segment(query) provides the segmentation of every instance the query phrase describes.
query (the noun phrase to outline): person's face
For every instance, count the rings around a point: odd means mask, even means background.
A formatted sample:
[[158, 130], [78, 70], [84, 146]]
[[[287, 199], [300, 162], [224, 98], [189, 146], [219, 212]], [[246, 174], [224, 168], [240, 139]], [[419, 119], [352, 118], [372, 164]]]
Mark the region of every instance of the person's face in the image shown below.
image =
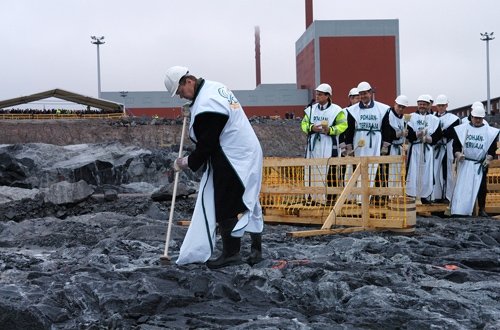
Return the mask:
[[394, 107], [395, 111], [398, 115], [402, 115], [403, 114], [406, 107], [406, 106], [401, 105], [397, 103], [395, 103]]
[[418, 101], [417, 104], [418, 110], [421, 115], [426, 114], [430, 108], [430, 103], [428, 103], [424, 101]]
[[316, 91], [316, 99], [317, 103], [321, 104], [322, 105], [326, 104], [328, 101], [328, 95], [329, 94], [325, 93], [319, 91]]
[[483, 119], [485, 119], [481, 117], [477, 117], [471, 116], [471, 124], [472, 122], [473, 126], [478, 127], [482, 126], [483, 122]]
[[371, 96], [372, 94], [371, 90], [369, 91], [363, 91], [359, 93], [360, 99], [364, 104], [368, 104], [371, 100]]
[[438, 104], [440, 105], [436, 105], [436, 109], [437, 108], [439, 114], [442, 114], [446, 112], [448, 105], [446, 104]]
[[351, 105], [353, 105], [359, 103], [361, 98], [360, 95], [353, 95], [355, 96], [350, 96], [350, 101]]
[[194, 88], [195, 82], [189, 78], [188, 78], [183, 81], [180, 83], [178, 88], [176, 94], [177, 95], [184, 99], [193, 100], [194, 98], [194, 93], [195, 95]]

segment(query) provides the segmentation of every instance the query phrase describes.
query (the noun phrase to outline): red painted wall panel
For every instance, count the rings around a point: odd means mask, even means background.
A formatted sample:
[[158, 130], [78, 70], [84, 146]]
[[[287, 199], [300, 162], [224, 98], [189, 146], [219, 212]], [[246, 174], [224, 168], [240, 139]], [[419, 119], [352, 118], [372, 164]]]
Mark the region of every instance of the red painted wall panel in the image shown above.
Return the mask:
[[320, 63], [320, 73], [321, 81], [331, 85], [333, 92], [333, 102], [343, 106], [348, 102], [348, 93], [351, 88], [356, 86], [362, 81], [367, 81], [376, 90], [375, 99], [392, 106], [397, 95], [396, 66], [396, 41], [394, 36], [368, 36], [366, 37], [321, 37], [319, 41]]
[[297, 89], [315, 89], [315, 58], [314, 41], [312, 41], [296, 56], [296, 65]]

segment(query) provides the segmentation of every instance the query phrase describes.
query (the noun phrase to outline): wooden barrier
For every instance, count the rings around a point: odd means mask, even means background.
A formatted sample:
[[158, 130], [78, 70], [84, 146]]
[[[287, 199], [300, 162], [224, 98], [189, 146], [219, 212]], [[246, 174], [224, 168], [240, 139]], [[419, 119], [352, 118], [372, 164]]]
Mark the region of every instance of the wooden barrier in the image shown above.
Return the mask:
[[[313, 159], [293, 158], [264, 158], [261, 202], [265, 222], [282, 223], [295, 223], [321, 225], [321, 229], [287, 233], [288, 236], [309, 236], [366, 230], [395, 229], [414, 230], [416, 216], [414, 207], [404, 207], [396, 213], [386, 206], [391, 197], [398, 197], [398, 204], [406, 204], [405, 183], [405, 168], [403, 156], [380, 156], [376, 157], [356, 157]], [[384, 173], [398, 173], [389, 177]], [[415, 203], [413, 198], [410, 203]]]

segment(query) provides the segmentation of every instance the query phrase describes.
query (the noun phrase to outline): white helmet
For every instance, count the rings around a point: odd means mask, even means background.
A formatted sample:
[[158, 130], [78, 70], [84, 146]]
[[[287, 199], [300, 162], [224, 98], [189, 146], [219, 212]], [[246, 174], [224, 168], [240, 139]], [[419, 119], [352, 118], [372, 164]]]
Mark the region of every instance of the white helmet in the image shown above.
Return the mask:
[[431, 103], [431, 100], [429, 95], [425, 94], [418, 96], [417, 102], [419, 101], [428, 102], [426, 103]]
[[327, 94], [332, 95], [332, 89], [330, 85], [325, 83], [321, 83], [316, 89], [316, 91], [319, 91], [325, 93], [329, 93]]
[[359, 95], [359, 91], [358, 88], [352, 88], [349, 92], [348, 97], [355, 96]]
[[442, 95], [439, 95], [436, 99], [435, 105], [446, 105], [448, 104], [448, 100], [446, 95], [440, 94]]
[[485, 111], [484, 106], [480, 105], [482, 106], [477, 106], [473, 107], [471, 112], [471, 116], [476, 117], [484, 118], [486, 114]]
[[433, 97], [431, 95], [427, 94], [428, 97], [430, 101], [430, 103], [433, 103], [434, 101]]
[[479, 101], [477, 101], [473, 103], [471, 107], [472, 108], [476, 107], [477, 106], [484, 107], [483, 103]]
[[400, 105], [403, 106], [407, 107], [409, 106], [409, 102], [408, 98], [404, 95], [400, 95], [396, 98], [395, 102]]
[[360, 83], [359, 82], [357, 89], [358, 87], [358, 91], [361, 92], [368, 91], [372, 89], [369, 83], [364, 81]]
[[164, 82], [166, 88], [168, 92], [170, 92], [172, 97], [174, 97], [176, 93], [179, 86], [179, 82], [181, 78], [189, 72], [188, 68], [187, 67], [179, 66], [173, 66], [167, 70], [166, 75]]

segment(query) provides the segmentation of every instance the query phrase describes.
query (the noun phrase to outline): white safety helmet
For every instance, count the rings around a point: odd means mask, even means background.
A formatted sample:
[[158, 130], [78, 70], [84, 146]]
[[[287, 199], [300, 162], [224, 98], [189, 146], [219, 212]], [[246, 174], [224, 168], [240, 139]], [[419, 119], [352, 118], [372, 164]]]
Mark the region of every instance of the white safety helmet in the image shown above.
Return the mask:
[[418, 97], [417, 102], [421, 101], [429, 103], [431, 103], [431, 101], [430, 96], [426, 94], [423, 94]]
[[179, 86], [179, 82], [183, 76], [185, 76], [189, 71], [187, 67], [179, 66], [173, 66], [167, 70], [166, 75], [164, 82], [166, 88], [168, 92], [170, 92], [172, 97], [174, 97], [176, 93]]
[[433, 103], [434, 101], [433, 97], [431, 95], [427, 94], [427, 95], [429, 99], [430, 103]]
[[446, 95], [440, 94], [442, 95], [439, 95], [436, 99], [435, 105], [446, 105], [448, 104], [448, 100]]
[[352, 88], [349, 92], [348, 97], [355, 96], [359, 95], [359, 91], [358, 88]]
[[332, 95], [332, 89], [330, 85], [325, 83], [321, 83], [316, 89], [316, 91], [322, 92], [325, 93], [329, 93], [327, 94]]
[[359, 92], [361, 92], [368, 91], [372, 89], [369, 83], [364, 81], [360, 83], [359, 83], [357, 88]]
[[408, 98], [404, 95], [400, 95], [396, 98], [395, 102], [400, 105], [403, 106], [407, 107], [409, 106], [409, 102]]
[[475, 106], [484, 107], [483, 103], [479, 101], [477, 101], [473, 103], [471, 107], [472, 108], [477, 107]]
[[473, 107], [471, 112], [471, 116], [476, 117], [484, 118], [486, 114], [485, 111], [484, 106], [480, 105], [482, 106], [477, 106]]

